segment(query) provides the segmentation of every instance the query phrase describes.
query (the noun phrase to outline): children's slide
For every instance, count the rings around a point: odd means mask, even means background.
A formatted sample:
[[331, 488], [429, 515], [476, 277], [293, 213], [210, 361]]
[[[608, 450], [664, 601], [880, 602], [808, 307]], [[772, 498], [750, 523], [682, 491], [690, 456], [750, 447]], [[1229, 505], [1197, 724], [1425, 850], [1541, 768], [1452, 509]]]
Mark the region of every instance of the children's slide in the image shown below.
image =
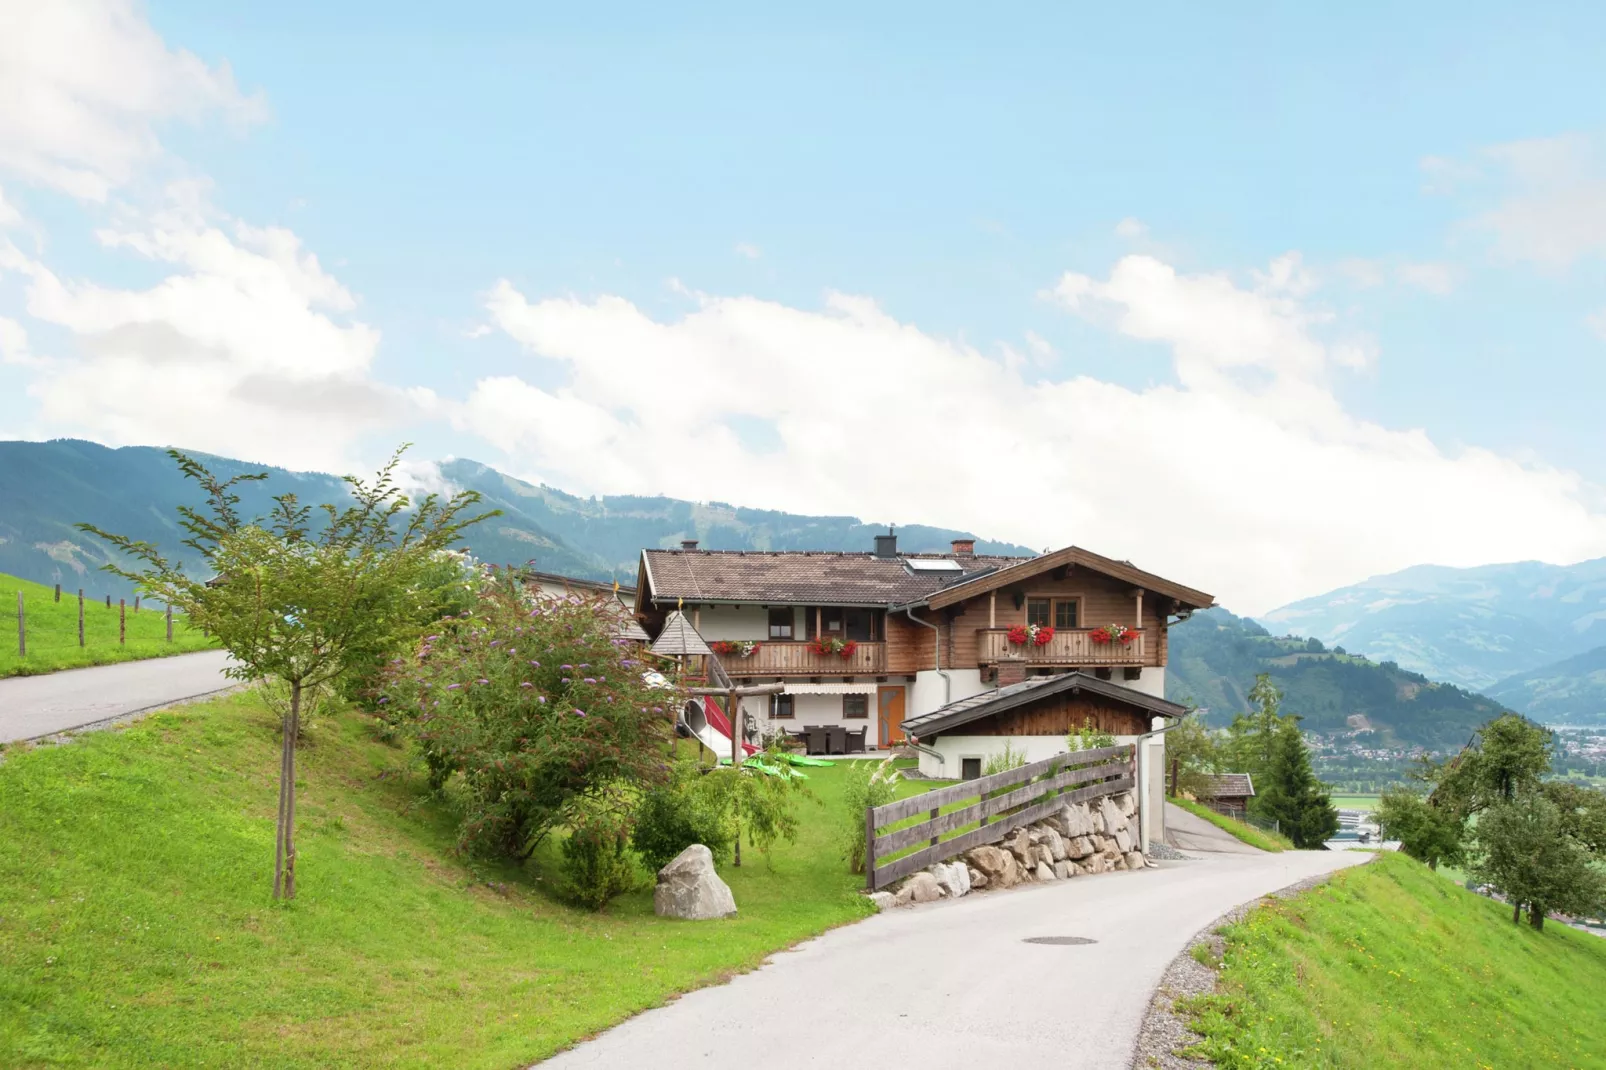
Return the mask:
[[[687, 703], [681, 717], [689, 731], [721, 759], [728, 760], [731, 754], [731, 730], [729, 721], [715, 699], [710, 696], [701, 696]], [[759, 748], [744, 742], [742, 746], [744, 755], [755, 754]]]

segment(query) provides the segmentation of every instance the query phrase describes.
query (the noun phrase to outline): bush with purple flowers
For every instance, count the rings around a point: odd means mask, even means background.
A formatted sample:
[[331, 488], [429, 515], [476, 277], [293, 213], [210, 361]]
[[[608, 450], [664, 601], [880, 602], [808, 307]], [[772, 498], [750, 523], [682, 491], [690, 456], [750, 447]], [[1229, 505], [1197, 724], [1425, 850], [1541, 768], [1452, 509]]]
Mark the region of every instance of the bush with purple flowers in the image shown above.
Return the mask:
[[[472, 608], [436, 627], [415, 656], [392, 668], [380, 714], [407, 728], [419, 744], [437, 789], [454, 781], [453, 797], [461, 803], [460, 848], [523, 860], [557, 827], [584, 828], [600, 843], [605, 825], [626, 838], [639, 793], [667, 780], [673, 713], [685, 700], [677, 691], [648, 687], [630, 644], [618, 637], [616, 609], [605, 600], [529, 600], [520, 585], [505, 576], [485, 584]], [[588, 676], [569, 675], [582, 664]]]

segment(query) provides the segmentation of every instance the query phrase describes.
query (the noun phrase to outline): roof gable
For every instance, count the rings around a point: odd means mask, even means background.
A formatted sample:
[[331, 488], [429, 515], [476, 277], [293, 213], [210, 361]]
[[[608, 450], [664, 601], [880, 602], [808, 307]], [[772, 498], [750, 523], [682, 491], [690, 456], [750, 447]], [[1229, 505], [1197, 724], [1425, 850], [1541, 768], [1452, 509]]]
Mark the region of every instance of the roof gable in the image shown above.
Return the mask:
[[929, 713], [905, 720], [903, 726], [906, 731], [916, 736], [945, 731], [1062, 693], [1086, 692], [1149, 714], [1173, 718], [1185, 715], [1189, 710], [1182, 705], [1079, 672], [1073, 672], [1052, 676], [1030, 677], [1023, 681], [956, 701]]
[[[641, 597], [662, 604], [682, 601], [698, 603], [725, 602], [776, 604], [887, 606], [918, 601], [952, 583], [1028, 559], [1010, 557], [925, 554], [901, 554], [895, 557], [879, 557], [869, 552], [643, 550], [641, 574], [645, 582]], [[938, 572], [907, 568], [905, 561], [952, 561], [959, 569]]]
[[925, 601], [933, 609], [946, 607], [1061, 567], [1085, 568], [1173, 599], [1189, 608], [1204, 609], [1214, 604], [1213, 596], [1136, 568], [1128, 562], [1114, 560], [1076, 546], [1071, 546], [1029, 559], [1017, 559], [1006, 566], [973, 576], [932, 593]]

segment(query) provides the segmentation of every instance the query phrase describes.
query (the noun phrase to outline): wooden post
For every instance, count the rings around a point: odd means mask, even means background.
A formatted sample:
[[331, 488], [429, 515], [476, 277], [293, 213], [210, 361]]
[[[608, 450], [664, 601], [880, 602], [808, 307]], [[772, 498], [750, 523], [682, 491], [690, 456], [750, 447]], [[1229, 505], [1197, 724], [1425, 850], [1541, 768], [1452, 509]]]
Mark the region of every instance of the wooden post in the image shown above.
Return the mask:
[[78, 642], [81, 649], [85, 646], [84, 611], [84, 594], [83, 589], [78, 589]]
[[1171, 795], [1175, 798], [1180, 798], [1179, 785], [1179, 759], [1174, 756], [1172, 760], [1171, 779]]
[[1143, 590], [1140, 588], [1136, 590], [1136, 617], [1134, 627], [1140, 631], [1143, 627]]
[[[737, 772], [741, 764], [741, 736], [737, 706], [738, 697], [734, 688], [726, 692], [727, 700], [727, 715], [731, 738], [731, 762], [733, 775], [742, 775]], [[734, 847], [734, 866], [741, 867], [741, 832], [738, 814]]]
[[137, 593], [134, 600], [133, 610], [135, 614], [139, 614], [141, 601], [140, 597]]
[[126, 645], [126, 603], [124, 599], [119, 599], [119, 645]]
[[54, 602], [59, 603], [61, 599], [61, 585], [59, 582], [54, 585]]
[[[932, 808], [929, 812], [930, 819], [934, 821], [940, 816], [940, 808]], [[935, 834], [930, 838], [929, 844], [933, 847], [937, 846], [939, 841], [939, 835]]]
[[995, 590], [989, 593], [989, 628], [996, 628], [997, 624], [996, 619], [996, 613], [997, 591]]
[[166, 641], [171, 642], [173, 638], [173, 626], [172, 609], [170, 604], [168, 604], [165, 611], [166, 631]]
[[865, 862], [867, 889], [871, 891], [876, 891], [876, 824], [874, 814], [874, 807], [866, 807], [866, 829]]
[[24, 597], [22, 591], [18, 589], [17, 596], [18, 646], [19, 658], [26, 658], [26, 638]]
[[109, 592], [105, 597], [105, 608], [110, 609], [111, 607], [111, 602]]

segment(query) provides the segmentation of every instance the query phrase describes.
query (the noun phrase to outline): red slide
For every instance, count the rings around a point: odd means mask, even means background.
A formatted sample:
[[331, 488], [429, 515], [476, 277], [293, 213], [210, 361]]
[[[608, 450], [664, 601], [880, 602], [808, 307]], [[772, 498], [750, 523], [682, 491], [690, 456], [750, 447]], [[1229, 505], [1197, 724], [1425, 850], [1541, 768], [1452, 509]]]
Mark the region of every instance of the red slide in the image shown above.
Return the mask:
[[[703, 696], [705, 713], [709, 726], [716, 730], [724, 739], [728, 743], [732, 735], [730, 723], [720, 707], [712, 696]], [[745, 754], [750, 755], [757, 753], [759, 747], [743, 742], [742, 747]], [[728, 757], [728, 748], [721, 756]]]

